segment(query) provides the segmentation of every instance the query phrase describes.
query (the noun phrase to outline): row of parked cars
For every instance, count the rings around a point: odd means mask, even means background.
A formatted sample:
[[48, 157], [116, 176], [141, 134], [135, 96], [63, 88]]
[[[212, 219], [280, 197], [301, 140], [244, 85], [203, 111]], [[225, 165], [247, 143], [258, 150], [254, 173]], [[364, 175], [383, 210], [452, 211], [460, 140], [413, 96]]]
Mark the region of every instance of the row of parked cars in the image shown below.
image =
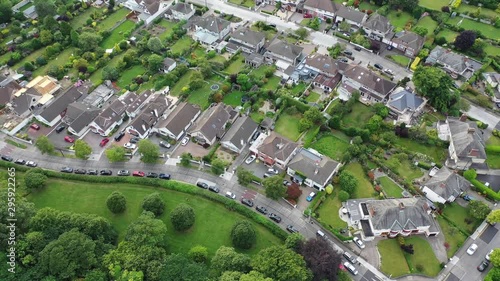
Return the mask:
[[[486, 260], [481, 261], [481, 263], [477, 266], [477, 270], [481, 272], [485, 271], [488, 266], [489, 266], [490, 262], [490, 255], [492, 254], [493, 250], [493, 249], [486, 254], [485, 259]], [[473, 243], [466, 251], [468, 255], [474, 255], [474, 254], [478, 248], [478, 245], [474, 243]]]
[[37, 163], [33, 161], [27, 161], [22, 159], [18, 159], [15, 161], [13, 159], [13, 158], [7, 155], [2, 155], [0, 158], [5, 161], [9, 162], [13, 162], [14, 161], [14, 163], [20, 165], [25, 165], [29, 167], [37, 167]]
[[[142, 171], [134, 171], [131, 173], [127, 170], [119, 170], [117, 173], [118, 176], [129, 176], [131, 175], [137, 177], [141, 177], [156, 178], [168, 180], [171, 179], [171, 175], [164, 173], [158, 173], [150, 172], [146, 173]], [[93, 175], [111, 176], [114, 173], [108, 169], [104, 169], [99, 171], [95, 169], [74, 169], [70, 167], [63, 167], [60, 171], [64, 173], [69, 173]]]

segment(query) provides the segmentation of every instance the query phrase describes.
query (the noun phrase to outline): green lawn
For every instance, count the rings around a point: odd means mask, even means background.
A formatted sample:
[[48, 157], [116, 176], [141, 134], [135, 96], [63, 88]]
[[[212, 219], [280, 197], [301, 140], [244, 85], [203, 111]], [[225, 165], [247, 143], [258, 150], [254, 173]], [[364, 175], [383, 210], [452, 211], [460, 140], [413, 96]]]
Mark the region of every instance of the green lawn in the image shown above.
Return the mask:
[[[97, 70], [89, 77], [89, 80], [94, 84], [92, 85], [96, 86], [102, 83], [102, 72], [103, 68], [101, 68]], [[125, 54], [125, 52], [123, 52], [118, 55], [113, 57], [108, 63], [107, 65], [116, 67], [117, 66], [119, 62]]]
[[[28, 199], [33, 202], [37, 208], [50, 207], [60, 210], [82, 213], [92, 213], [104, 217], [109, 220], [118, 231], [120, 239], [124, 237], [127, 226], [137, 218], [141, 212], [140, 206], [144, 197], [153, 192], [160, 192], [162, 198], [166, 204], [165, 213], [159, 218], [165, 222], [168, 230], [169, 252], [173, 253], [186, 252], [194, 245], [204, 245], [212, 256], [221, 245], [231, 246], [230, 233], [233, 223], [244, 218], [240, 215], [229, 211], [222, 205], [207, 200], [200, 197], [178, 192], [138, 185], [122, 184], [104, 184], [96, 183], [90, 184], [83, 182], [73, 182], [50, 179], [47, 187], [40, 192], [31, 194]], [[179, 233], [174, 230], [169, 218], [169, 213], [180, 203], [187, 203], [194, 208], [196, 216], [196, 222], [192, 229], [184, 233]], [[127, 209], [124, 214], [114, 215], [107, 208], [105, 203], [107, 196], [117, 189], [124, 194], [127, 200]], [[260, 225], [254, 224], [258, 234], [256, 246], [246, 252], [250, 254], [255, 254], [261, 249], [276, 244], [281, 244], [280, 240]]]
[[254, 7], [255, 5], [254, 1], [250, 0], [229, 0], [229, 2], [230, 2], [237, 5], [243, 6], [249, 8]]
[[241, 91], [233, 91], [225, 96], [223, 100], [224, 103], [230, 105], [234, 107], [241, 105], [241, 99], [245, 93]]
[[448, 29], [442, 29], [436, 36], [436, 38], [443, 37], [447, 39], [445, 40], [449, 43], [454, 42], [456, 37], [459, 33]]
[[125, 19], [126, 15], [130, 12], [129, 10], [125, 8], [121, 8], [112, 14], [108, 16], [102, 21], [97, 25], [101, 31], [108, 30], [112, 28], [115, 24], [124, 19]]
[[[417, 236], [412, 236], [405, 239], [406, 244], [413, 244], [414, 254], [412, 255], [406, 254], [413, 268], [411, 268], [412, 272], [416, 272], [424, 274], [433, 277], [438, 275], [441, 269], [439, 260], [436, 257], [431, 246], [427, 240], [421, 237]], [[420, 265], [422, 268], [422, 272], [417, 269]], [[396, 242], [398, 241], [394, 239]]]
[[67, 49], [62, 52], [54, 59], [50, 61], [44, 66], [40, 67], [34, 71], [33, 72], [33, 77], [35, 77], [41, 75], [45, 75], [51, 65], [60, 66], [64, 66], [69, 60], [69, 59], [75, 50], [76, 49], [72, 47], [68, 49]]
[[408, 138], [401, 138], [397, 137], [395, 140], [395, 145], [406, 149], [413, 152], [424, 154], [432, 158], [435, 163], [442, 163], [446, 158], [447, 149], [435, 146], [431, 146], [417, 142]]
[[367, 1], [361, 1], [361, 2], [359, 6], [359, 10], [370, 10], [375, 11], [380, 7], [378, 6], [373, 4]]
[[250, 118], [257, 123], [260, 124], [265, 117], [265, 116], [262, 112], [258, 111], [260, 112], [251, 112], [250, 114]]
[[308, 102], [313, 102], [313, 103], [318, 101], [320, 97], [320, 94], [319, 94], [315, 92], [310, 92], [308, 96], [304, 99]]
[[387, 56], [396, 63], [400, 65], [405, 67], [408, 66], [409, 62], [410, 62], [410, 58], [407, 57], [403, 55], [389, 55], [391, 56]]
[[76, 29], [85, 25], [87, 20], [94, 11], [98, 10], [98, 9], [94, 7], [87, 8], [84, 12], [77, 16], [73, 18], [70, 22], [73, 29]]
[[487, 44], [484, 50], [488, 55], [493, 56], [499, 56], [500, 54], [500, 48], [496, 46], [490, 45], [492, 44]]
[[374, 114], [369, 107], [359, 102], [356, 102], [353, 107], [352, 112], [346, 115], [343, 119], [343, 123], [347, 126], [354, 127], [359, 127], [357, 128], [363, 127], [366, 123]]
[[158, 36], [161, 40], [163, 40], [173, 34], [173, 27], [177, 24], [174, 22], [168, 21], [164, 19], [162, 19], [159, 24], [161, 26], [165, 28], [165, 31]]
[[438, 215], [437, 220], [440, 226], [441, 230], [445, 237], [445, 243], [448, 243], [449, 246], [447, 250], [447, 257], [450, 258], [454, 255], [457, 250], [461, 247], [467, 238], [467, 237], [456, 228], [453, 226], [447, 221], [440, 216], [439, 217]]
[[232, 62], [224, 71], [225, 72], [229, 74], [236, 74], [240, 72], [243, 68], [245, 64], [244, 62], [244, 58], [240, 53]]
[[[26, 62], [30, 62], [35, 61], [38, 57], [43, 55], [45, 50], [45, 48], [42, 48], [32, 53], [20, 61], [15, 64], [12, 68], [12, 69], [16, 70], [22, 66], [24, 66], [25, 61]], [[49, 63], [50, 65], [50, 62]]]
[[449, 6], [448, 5], [450, 1], [448, 0], [421, 0], [417, 3], [419, 3], [419, 6], [439, 11], [441, 11], [441, 7], [445, 6]]
[[345, 228], [348, 224], [339, 217], [339, 210], [342, 206], [341, 202], [338, 198], [337, 194], [340, 188], [336, 187], [336, 191], [326, 197], [326, 200], [322, 202], [316, 211], [319, 215], [319, 220], [323, 223], [332, 227], [333, 228]]
[[124, 88], [128, 85], [130, 85], [133, 83], [132, 81], [136, 76], [144, 74], [147, 70], [141, 65], [136, 65], [134, 66], [121, 72], [121, 75], [117, 82], [117, 84], [120, 88]]
[[[424, 175], [422, 171], [416, 166], [408, 160], [403, 160], [405, 161], [399, 161], [398, 165], [397, 163], [397, 168], [395, 172], [400, 176], [406, 179], [412, 180], [420, 177]], [[391, 163], [396, 163], [397, 160], [396, 157], [390, 156], [389, 160], [384, 160], [389, 167], [394, 166], [396, 165], [391, 165]]]
[[302, 82], [294, 86], [291, 90], [292, 95], [295, 96], [300, 96], [305, 90], [307, 86], [305, 83]]
[[377, 180], [381, 185], [383, 189], [387, 196], [388, 197], [400, 198], [404, 197], [402, 195], [403, 189], [396, 184], [393, 180], [386, 176], [379, 178], [377, 178]]
[[[463, 3], [459, 6], [459, 8], [454, 11], [456, 11], [460, 13], [469, 12], [476, 12], [478, 8], [477, 6], [470, 5]], [[489, 17], [493, 17], [493, 18], [498, 16], [500, 15], [493, 10], [482, 7], [481, 6], [480, 14], [481, 15]]]
[[487, 146], [488, 145], [500, 146], [500, 137], [497, 137], [492, 135], [486, 142]]
[[332, 134], [323, 134], [318, 140], [311, 144], [311, 148], [312, 148], [325, 155], [337, 161], [341, 161], [343, 154], [349, 149], [349, 143], [344, 140], [338, 138]]
[[4, 65], [9, 61], [12, 54], [12, 52], [6, 52], [6, 53], [0, 56], [0, 65]]
[[263, 85], [262, 89], [263, 88], [265, 90], [269, 90], [276, 91], [280, 83], [281, 79], [277, 76], [273, 76], [269, 78], [267, 83]]
[[299, 130], [299, 122], [302, 117], [303, 116], [299, 113], [295, 115], [290, 115], [285, 112], [281, 113], [281, 114], [276, 122], [275, 126], [275, 130], [276, 132], [293, 141], [297, 141], [302, 133]]
[[34, 4], [30, 2], [30, 3], [27, 4], [21, 7], [20, 7], [19, 11], [22, 12], [23, 12], [34, 5]]
[[[391, 24], [397, 28], [403, 29], [408, 21], [413, 18], [409, 13], [405, 12], [399, 12], [392, 10], [388, 15], [387, 17], [391, 23]], [[398, 15], [399, 13], [399, 17]]]
[[125, 32], [134, 29], [135, 24], [132, 20], [127, 20], [113, 30], [109, 36], [101, 42], [100, 46], [104, 49], [108, 49], [112, 48], [117, 44], [123, 40], [127, 39], [124, 35]]
[[437, 27], [438, 25], [439, 24], [430, 17], [432, 16], [426, 16], [418, 21], [416, 25], [417, 26], [421, 26], [427, 28], [428, 30], [427, 36], [431, 35]]
[[225, 57], [224, 57], [220, 55], [216, 55], [216, 56], [210, 59], [209, 60], [209, 61], [223, 63], [226, 61]]
[[360, 163], [356, 162], [350, 162], [345, 168], [345, 170], [349, 171], [352, 175], [353, 174], [358, 181], [358, 184], [354, 198], [372, 198], [375, 191], [369, 179], [365, 174], [363, 169]]
[[189, 36], [185, 36], [180, 39], [174, 44], [172, 45], [170, 49], [173, 54], [175, 54], [180, 55], [189, 50], [191, 45], [193, 42], [193, 41]]
[[210, 81], [206, 81], [207, 83], [202, 87], [189, 93], [187, 101], [193, 104], [197, 104], [198, 105], [203, 109], [204, 109], [208, 108], [209, 104], [209, 96], [211, 92], [210, 86], [214, 84], [215, 82], [208, 80]]
[[[458, 204], [454, 202], [450, 204], [446, 204], [443, 213], [447, 218], [453, 222], [456, 226], [469, 233], [472, 234], [482, 221], [472, 218], [468, 213], [468, 208], [463, 207]], [[467, 218], [473, 221], [469, 225], [465, 220]]]
[[[468, 30], [473, 30], [480, 31], [482, 34], [488, 38], [496, 40], [500, 39], [500, 29], [494, 27], [494, 26], [478, 22], [465, 18], [461, 24], [460, 23], [460, 27], [461, 27]], [[448, 24], [457, 25], [458, 22], [462, 20], [462, 18], [460, 17], [456, 17], [454, 18], [450, 18], [447, 22]]]
[[394, 278], [400, 276], [411, 273], [406, 261], [402, 250], [401, 250], [397, 239], [388, 239], [379, 241], [377, 245], [381, 260], [381, 271]]
[[181, 94], [183, 86], [188, 86], [193, 72], [193, 70], [188, 70], [190, 71], [186, 72], [170, 90], [171, 94], [174, 96], [178, 96]]
[[259, 67], [251, 70], [253, 71], [249, 72], [256, 77], [261, 77], [261, 78], [265, 77], [266, 72], [269, 70], [273, 70], [273, 73], [276, 69], [276, 68], [273, 64], [273, 66], [266, 65], [262, 65]]

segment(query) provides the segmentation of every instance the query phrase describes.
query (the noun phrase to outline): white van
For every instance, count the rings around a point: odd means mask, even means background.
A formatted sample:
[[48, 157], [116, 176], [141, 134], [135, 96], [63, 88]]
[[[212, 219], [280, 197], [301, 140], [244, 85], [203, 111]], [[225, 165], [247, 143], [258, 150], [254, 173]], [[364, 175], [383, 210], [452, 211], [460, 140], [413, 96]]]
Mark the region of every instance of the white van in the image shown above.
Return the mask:
[[326, 236], [322, 231], [318, 230], [316, 234], [317, 236], [322, 238], [324, 239], [328, 238]]

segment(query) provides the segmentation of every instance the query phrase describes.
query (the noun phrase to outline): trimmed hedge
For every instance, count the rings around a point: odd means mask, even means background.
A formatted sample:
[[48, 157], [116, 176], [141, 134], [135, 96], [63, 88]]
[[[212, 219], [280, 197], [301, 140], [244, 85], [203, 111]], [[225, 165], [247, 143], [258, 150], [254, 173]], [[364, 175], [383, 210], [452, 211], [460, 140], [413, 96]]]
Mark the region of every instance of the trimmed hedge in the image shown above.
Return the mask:
[[288, 108], [294, 106], [302, 113], [303, 113], [309, 109], [310, 107], [310, 106], [306, 104], [288, 96], [282, 95], [281, 97], [288, 102], [286, 102], [286, 107]]
[[[194, 195], [200, 196], [204, 198], [224, 205], [228, 210], [235, 211], [261, 225], [268, 229], [272, 233], [279, 238], [283, 240], [287, 238], [288, 234], [274, 223], [263, 216], [258, 214], [251, 209], [239, 204], [235, 201], [227, 198], [198, 188], [193, 185], [187, 183], [171, 180], [163, 180], [151, 178], [128, 177], [108, 176], [96, 176], [72, 174], [68, 173], [63, 173], [56, 171], [41, 169], [44, 174], [49, 177], [70, 180], [74, 180], [87, 182], [106, 183], [124, 183], [145, 185], [149, 186], [162, 188]], [[19, 171], [26, 171], [31, 169], [25, 166], [21, 166], [10, 162], [0, 161], [0, 167], [14, 167]]]
[[499, 146], [490, 145], [486, 146], [486, 151], [491, 153], [500, 154], [500, 146]]
[[495, 192], [491, 189], [476, 179], [470, 180], [470, 182], [480, 191], [485, 194], [486, 194], [487, 197], [493, 200], [498, 201], [500, 200], [500, 194]]
[[433, 167], [429, 164], [424, 162], [417, 162], [417, 166], [424, 169], [429, 170]]

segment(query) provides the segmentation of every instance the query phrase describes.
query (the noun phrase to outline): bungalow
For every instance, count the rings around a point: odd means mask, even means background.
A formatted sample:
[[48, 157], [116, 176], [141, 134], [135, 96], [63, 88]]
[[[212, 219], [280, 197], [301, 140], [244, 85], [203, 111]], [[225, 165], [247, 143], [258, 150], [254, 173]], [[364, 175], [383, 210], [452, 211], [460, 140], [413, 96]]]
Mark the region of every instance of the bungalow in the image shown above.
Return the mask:
[[320, 154], [320, 153], [312, 149], [300, 148], [298, 152], [290, 161], [287, 168], [287, 174], [308, 186], [323, 191], [330, 181], [333, 176], [337, 173], [341, 165], [340, 163]]
[[25, 87], [20, 89], [15, 93], [11, 103], [11, 108], [18, 116], [25, 117], [29, 116], [32, 112], [43, 106], [48, 104], [54, 97], [54, 96], [61, 88], [60, 84], [58, 84], [57, 80], [48, 76], [38, 76], [28, 83]]
[[156, 125], [153, 131], [157, 132], [165, 136], [167, 136], [175, 140], [179, 140], [183, 136], [198, 117], [202, 113], [199, 107], [185, 102], [181, 102], [168, 116], [164, 116]]
[[397, 123], [402, 123], [411, 124], [417, 116], [419, 116], [425, 106], [427, 102], [427, 99], [419, 96], [414, 93], [407, 90], [401, 87], [397, 87], [394, 91], [389, 97], [389, 99], [386, 105], [389, 109], [391, 114], [397, 121]]
[[279, 70], [285, 71], [288, 67], [295, 67], [297, 63], [301, 60], [303, 48], [299, 46], [287, 43], [276, 38], [267, 49], [264, 55], [265, 60], [269, 63], [277, 66]]
[[171, 16], [172, 19], [179, 20], [179, 21], [184, 20], [188, 20], [194, 15], [196, 10], [195, 10], [193, 5], [191, 2], [191, 4], [180, 2], [178, 2], [172, 6], [170, 10]]
[[333, 4], [337, 6], [337, 10], [335, 19], [335, 23], [343, 22], [344, 21], [350, 24], [355, 26], [360, 27], [364, 24], [368, 17], [365, 13], [361, 12], [349, 7], [346, 7], [340, 4], [336, 3]]
[[427, 181], [424, 185], [420, 187], [422, 191], [429, 200], [436, 203], [450, 203], [460, 196], [460, 194], [468, 189], [471, 183], [455, 172], [450, 170], [446, 167], [442, 167], [442, 168], [438, 170], [436, 174]]
[[228, 35], [231, 30], [231, 23], [225, 19], [211, 15], [207, 17], [203, 18], [199, 18], [194, 24], [195, 32], [193, 35], [193, 39], [205, 45], [215, 47], [216, 43], [224, 39]]
[[240, 154], [246, 146], [250, 141], [253, 135], [258, 129], [258, 124], [253, 121], [249, 116], [244, 116], [237, 119], [221, 140], [221, 145], [225, 148], [230, 150], [236, 153]]
[[482, 64], [466, 56], [459, 54], [453, 52], [440, 46], [436, 46], [431, 52], [425, 62], [426, 64], [431, 65], [437, 64], [443, 68], [452, 78], [456, 79], [460, 77], [467, 81], [467, 80], [471, 78], [473, 74], [481, 68]]
[[161, 67], [160, 71], [163, 71], [164, 73], [168, 73], [175, 69], [177, 65], [175, 60], [170, 58], [165, 58], [163, 61], [162, 67]]
[[283, 169], [284, 169], [296, 153], [298, 149], [298, 144], [295, 143], [274, 132], [270, 132], [269, 134], [262, 133], [255, 141], [250, 148], [251, 153], [255, 154], [259, 160], [263, 161], [265, 165], [271, 166], [275, 165]]
[[258, 53], [264, 45], [265, 41], [265, 33], [253, 31], [247, 28], [241, 27], [231, 33], [229, 40], [229, 44], [225, 47], [229, 52], [234, 53], [241, 49], [245, 53], [249, 54], [254, 53]]
[[123, 119], [126, 115], [126, 111], [127, 105], [123, 100], [123, 98], [119, 98], [110, 103], [89, 125], [91, 131], [102, 136], [108, 136], [114, 128], [122, 124], [123, 123]]
[[377, 13], [374, 13], [369, 17], [363, 25], [363, 28], [368, 37], [375, 40], [380, 41], [386, 44], [390, 44], [391, 40], [394, 35], [394, 28], [391, 24], [389, 20], [385, 17]]
[[425, 37], [423, 37], [413, 32], [409, 31], [402, 31], [397, 33], [396, 33], [394, 37], [391, 41], [391, 45], [396, 48], [404, 52], [406, 56], [411, 57], [415, 57], [419, 53], [423, 46], [425, 41]]
[[348, 100], [355, 91], [360, 91], [360, 101], [366, 104], [370, 104], [378, 102], [386, 102], [388, 95], [396, 88], [396, 84], [390, 81], [384, 79], [367, 69], [358, 65], [349, 65], [343, 73], [342, 81], [339, 85], [338, 90], [340, 99], [344, 100]]
[[144, 21], [146, 24], [150, 24], [155, 19], [159, 17], [164, 15], [167, 10], [170, 6], [170, 3], [167, 3], [167, 1], [159, 0], [126, 0], [122, 2], [123, 6], [136, 13], [139, 19]]
[[154, 125], [158, 122], [165, 111], [169, 106], [169, 102], [165, 95], [161, 94], [156, 94], [151, 97], [146, 108], [131, 122], [127, 128], [127, 131], [131, 134], [139, 137], [143, 139], [147, 138], [153, 130]]
[[195, 125], [195, 127], [188, 134], [195, 139], [198, 144], [210, 146], [223, 137], [226, 131], [226, 127], [230, 121], [231, 117], [230, 112], [234, 109], [230, 106], [222, 104], [224, 103], [220, 103], [216, 105], [211, 107], [205, 111]]

